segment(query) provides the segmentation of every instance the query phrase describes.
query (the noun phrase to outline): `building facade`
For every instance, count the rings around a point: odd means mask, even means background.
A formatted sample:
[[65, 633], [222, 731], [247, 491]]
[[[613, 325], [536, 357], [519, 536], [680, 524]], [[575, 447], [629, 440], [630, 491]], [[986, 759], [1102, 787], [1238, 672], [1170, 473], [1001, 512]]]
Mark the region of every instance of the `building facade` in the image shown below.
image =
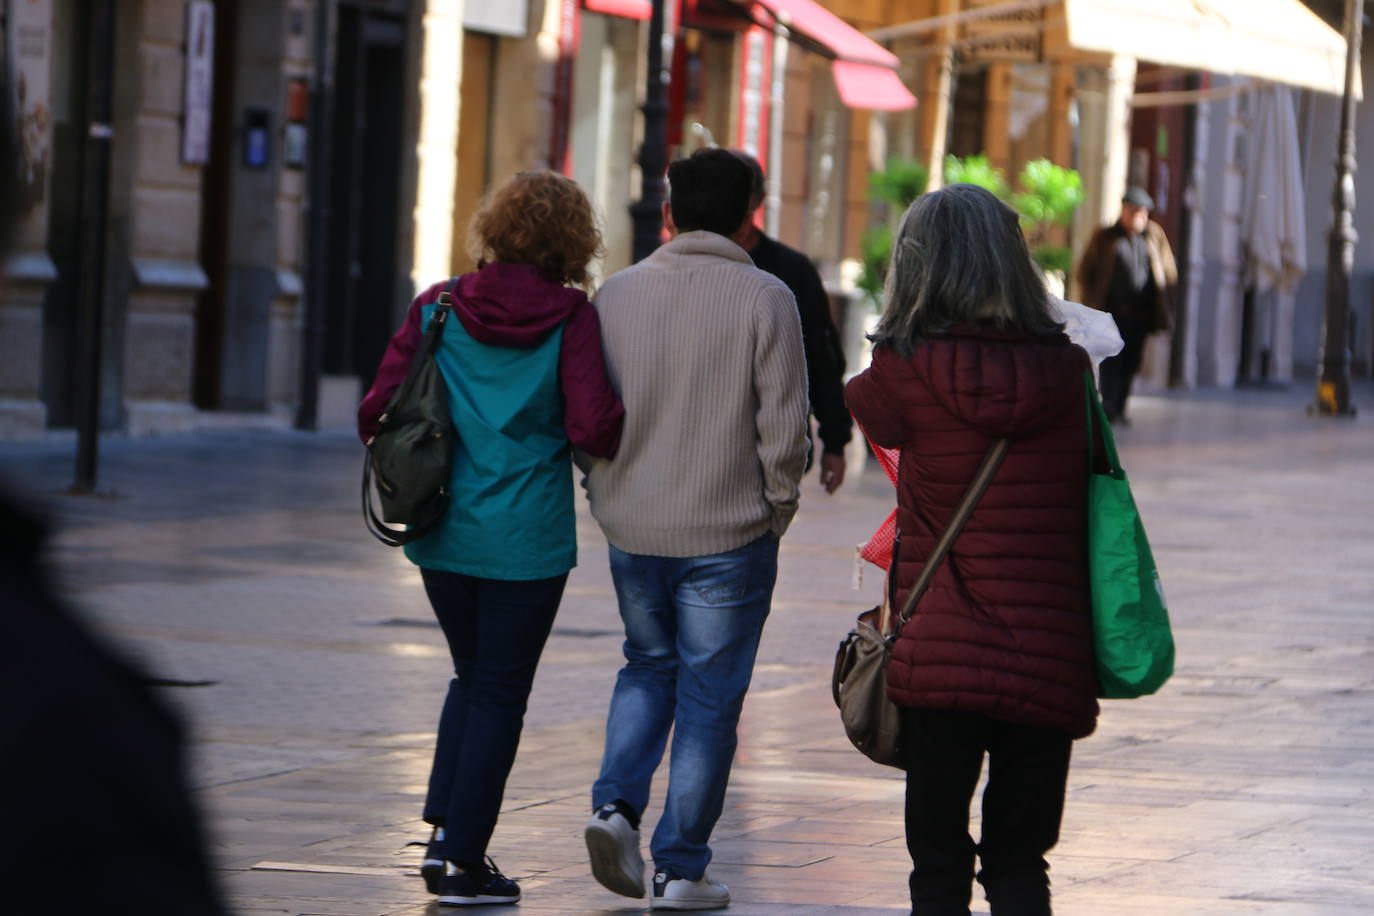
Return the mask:
[[[0, 309], [0, 437], [27, 436], [74, 425], [88, 359], [78, 356], [82, 322], [100, 313], [99, 426], [133, 433], [240, 424], [344, 425], [415, 289], [473, 267], [465, 229], [486, 191], [519, 170], [553, 167], [583, 184], [603, 216], [607, 253], [597, 272], [602, 277], [630, 264], [630, 205], [638, 196], [649, 3], [645, 0], [110, 0], [3, 0], [6, 65], [14, 74], [31, 207], [5, 269], [9, 288]], [[677, 0], [667, 3], [671, 154], [711, 142], [757, 152], [772, 173], [768, 226], [784, 240], [812, 251], [834, 279], [867, 221], [870, 118], [840, 98], [832, 63], [837, 28], [883, 71], [897, 61], [818, 4], [756, 0]], [[111, 122], [95, 126], [110, 142], [105, 212], [91, 208], [90, 96], [102, 82], [114, 91]], [[91, 73], [88, 50], [103, 34], [96, 19], [106, 6], [114, 21], [112, 62], [105, 73]], [[881, 24], [886, 2], [828, 3], [862, 28]], [[104, 268], [98, 298], [81, 284], [94, 257]], [[898, 81], [897, 106], [915, 104]], [[83, 232], [98, 217], [100, 233]]]

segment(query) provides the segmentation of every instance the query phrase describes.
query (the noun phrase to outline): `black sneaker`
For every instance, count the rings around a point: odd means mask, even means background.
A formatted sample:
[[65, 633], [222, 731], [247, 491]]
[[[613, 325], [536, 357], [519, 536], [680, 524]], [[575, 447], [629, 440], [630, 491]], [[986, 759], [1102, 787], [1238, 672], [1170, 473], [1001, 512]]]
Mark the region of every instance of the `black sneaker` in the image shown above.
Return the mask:
[[469, 906], [503, 904], [514, 904], [522, 898], [518, 884], [501, 874], [489, 856], [485, 862], [465, 870], [448, 863], [445, 874], [440, 881], [438, 904], [445, 906]]
[[423, 845], [427, 848], [419, 870], [429, 894], [438, 894], [441, 880], [445, 873], [445, 863], [443, 853], [439, 845], [444, 840], [444, 831], [442, 827], [434, 826], [428, 843], [413, 842], [406, 845]]

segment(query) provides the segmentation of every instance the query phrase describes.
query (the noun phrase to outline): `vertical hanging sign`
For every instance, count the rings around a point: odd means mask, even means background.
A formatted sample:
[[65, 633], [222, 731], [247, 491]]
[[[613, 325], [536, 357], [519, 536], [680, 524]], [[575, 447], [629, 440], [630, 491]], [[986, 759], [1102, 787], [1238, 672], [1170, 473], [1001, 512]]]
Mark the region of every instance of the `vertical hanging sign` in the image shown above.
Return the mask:
[[186, 22], [185, 72], [183, 110], [182, 162], [189, 164], [204, 164], [209, 158], [213, 80], [214, 4], [209, 0], [192, 0], [187, 5]]
[[12, 63], [13, 107], [20, 154], [20, 197], [26, 205], [36, 205], [45, 199], [50, 162], [52, 117], [49, 99], [49, 76], [52, 48], [52, 10], [50, 0], [13, 0], [8, 5], [8, 57]]
[[738, 146], [763, 162], [767, 162], [767, 135], [771, 69], [771, 33], [755, 25], [744, 34], [741, 58], [737, 135]]

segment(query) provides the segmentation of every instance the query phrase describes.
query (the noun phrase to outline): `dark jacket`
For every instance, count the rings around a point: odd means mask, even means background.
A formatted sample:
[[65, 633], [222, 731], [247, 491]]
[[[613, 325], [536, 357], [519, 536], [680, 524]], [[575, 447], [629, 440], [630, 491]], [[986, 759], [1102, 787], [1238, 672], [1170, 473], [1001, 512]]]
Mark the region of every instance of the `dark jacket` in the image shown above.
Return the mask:
[[106, 645], [78, 613], [63, 602], [39, 562], [45, 528], [0, 491], [0, 876], [9, 913], [60, 914], [96, 911], [154, 916], [225, 916], [197, 810], [186, 775], [185, 739], [179, 718], [155, 692], [146, 673]]
[[811, 411], [818, 421], [818, 433], [825, 453], [842, 454], [852, 435], [852, 421], [844, 403], [843, 389], [845, 364], [843, 348], [830, 313], [829, 299], [817, 270], [806, 255], [761, 233], [759, 239], [749, 254], [756, 266], [782, 280], [793, 293], [800, 317], [807, 370]]
[[994, 439], [1010, 438], [1009, 454], [897, 640], [888, 670], [889, 696], [902, 706], [972, 711], [1005, 721], [1052, 727], [1079, 738], [1093, 731], [1098, 710], [1092, 645], [1085, 528], [1088, 451], [1086, 440], [1084, 374], [1091, 366], [1087, 354], [1062, 336], [1045, 337], [981, 327], [960, 327], [918, 345], [909, 360], [888, 347], [875, 350], [872, 367], [849, 382], [845, 397], [858, 422], [877, 445], [902, 448], [898, 482], [898, 526], [902, 538], [895, 573], [899, 608]]
[[[1096, 230], [1085, 248], [1077, 272], [1078, 289], [1085, 305], [1117, 315], [1134, 310], [1135, 303], [1108, 302], [1108, 294], [1117, 265], [1116, 244], [1126, 233], [1119, 222]], [[1153, 283], [1154, 293], [1149, 309], [1137, 316], [1143, 320], [1147, 333], [1169, 330], [1175, 310], [1178, 276], [1176, 262], [1163, 228], [1155, 222], [1149, 222], [1144, 234]]]

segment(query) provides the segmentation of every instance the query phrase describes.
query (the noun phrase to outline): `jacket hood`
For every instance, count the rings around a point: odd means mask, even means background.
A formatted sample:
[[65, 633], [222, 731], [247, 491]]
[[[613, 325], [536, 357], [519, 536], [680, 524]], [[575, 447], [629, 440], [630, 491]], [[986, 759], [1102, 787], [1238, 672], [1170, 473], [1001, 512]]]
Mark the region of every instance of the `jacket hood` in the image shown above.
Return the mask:
[[454, 312], [466, 330], [475, 340], [490, 345], [523, 348], [536, 347], [552, 330], [562, 324], [579, 305], [588, 302], [583, 291], [551, 282], [533, 265], [493, 263], [459, 278], [455, 293]]
[[[1083, 412], [1081, 378], [1090, 365], [1086, 353], [1062, 334], [1043, 335], [978, 325], [956, 326], [916, 347], [911, 360], [940, 404], [962, 421], [986, 435], [1016, 439], [1035, 435], [1058, 423], [1068, 410]], [[1065, 403], [1065, 390], [1080, 392], [1074, 403]]]

